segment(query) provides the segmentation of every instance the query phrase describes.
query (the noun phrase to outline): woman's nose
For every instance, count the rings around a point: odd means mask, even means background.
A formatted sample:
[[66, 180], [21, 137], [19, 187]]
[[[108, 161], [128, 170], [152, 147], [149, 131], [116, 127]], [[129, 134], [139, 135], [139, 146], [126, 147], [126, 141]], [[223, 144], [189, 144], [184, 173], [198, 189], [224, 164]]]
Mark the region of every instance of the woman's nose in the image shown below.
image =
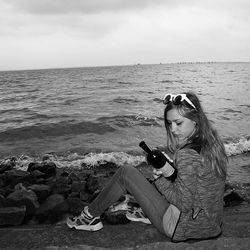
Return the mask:
[[173, 122], [171, 125], [171, 131], [173, 134], [176, 130], [176, 126]]

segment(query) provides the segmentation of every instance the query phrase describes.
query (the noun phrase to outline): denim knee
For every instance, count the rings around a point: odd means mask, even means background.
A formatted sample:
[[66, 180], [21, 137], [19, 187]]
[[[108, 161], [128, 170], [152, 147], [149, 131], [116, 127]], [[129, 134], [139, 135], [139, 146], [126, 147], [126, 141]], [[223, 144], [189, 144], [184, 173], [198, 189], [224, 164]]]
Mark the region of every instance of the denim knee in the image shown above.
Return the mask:
[[123, 184], [125, 184], [126, 180], [128, 180], [132, 178], [130, 177], [134, 175], [133, 174], [137, 171], [138, 171], [135, 167], [128, 165], [124, 165], [122, 166], [121, 166], [119, 170], [120, 172], [120, 179]]

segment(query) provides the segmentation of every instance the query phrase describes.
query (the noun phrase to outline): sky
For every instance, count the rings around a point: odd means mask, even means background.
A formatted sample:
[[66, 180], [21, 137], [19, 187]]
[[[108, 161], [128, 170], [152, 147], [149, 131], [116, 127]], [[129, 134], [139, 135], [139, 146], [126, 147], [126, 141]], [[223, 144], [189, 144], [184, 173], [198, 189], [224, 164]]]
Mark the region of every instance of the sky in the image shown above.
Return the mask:
[[250, 0], [244, 0], [0, 0], [0, 70], [12, 70], [78, 67], [120, 65], [147, 64], [187, 62], [228, 61], [250, 62]]

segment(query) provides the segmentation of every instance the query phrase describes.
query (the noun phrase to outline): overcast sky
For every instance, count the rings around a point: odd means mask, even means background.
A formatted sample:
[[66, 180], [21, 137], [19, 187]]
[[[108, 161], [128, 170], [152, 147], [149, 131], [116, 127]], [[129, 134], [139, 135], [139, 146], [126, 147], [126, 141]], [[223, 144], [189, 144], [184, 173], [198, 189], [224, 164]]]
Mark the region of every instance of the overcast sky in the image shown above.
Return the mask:
[[245, 0], [0, 0], [0, 70], [72, 67], [116, 65], [163, 63], [189, 61], [250, 61], [250, 0]]

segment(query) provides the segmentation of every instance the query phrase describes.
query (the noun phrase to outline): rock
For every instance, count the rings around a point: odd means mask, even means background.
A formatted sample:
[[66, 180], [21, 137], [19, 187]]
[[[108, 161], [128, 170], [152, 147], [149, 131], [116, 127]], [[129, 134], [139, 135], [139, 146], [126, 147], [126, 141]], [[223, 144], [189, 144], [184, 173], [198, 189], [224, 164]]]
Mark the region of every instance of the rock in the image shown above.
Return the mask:
[[48, 179], [45, 179], [41, 177], [40, 177], [38, 178], [37, 178], [35, 183], [38, 184], [44, 184], [48, 183]]
[[80, 180], [84, 181], [87, 180], [88, 177], [91, 176], [95, 175], [95, 171], [91, 169], [84, 169], [82, 170], [78, 173], [77, 174]]
[[68, 183], [71, 184], [75, 181], [80, 181], [80, 179], [77, 175], [77, 174], [73, 172], [69, 174], [68, 177]]
[[80, 196], [79, 192], [71, 192], [68, 196], [68, 198], [80, 198]]
[[79, 196], [81, 200], [85, 202], [89, 202], [91, 195], [92, 194], [90, 194], [83, 190], [84, 191], [80, 191]]
[[79, 198], [74, 198], [68, 197], [67, 200], [69, 207], [69, 213], [74, 215], [75, 216], [80, 214], [83, 209], [88, 203], [84, 202]]
[[106, 173], [109, 172], [116, 171], [118, 168], [117, 164], [116, 164], [113, 162], [105, 162], [98, 164], [99, 165], [95, 168], [98, 170], [102, 170], [106, 172]]
[[58, 168], [57, 171], [57, 176], [68, 177], [69, 175], [69, 173], [63, 169]]
[[126, 224], [130, 222], [129, 218], [128, 220], [126, 216], [126, 211], [124, 210], [114, 211], [114, 212], [109, 209], [110, 210], [105, 211], [104, 215], [104, 219], [110, 224], [114, 225], [121, 224]]
[[35, 192], [38, 198], [38, 201], [40, 204], [45, 201], [48, 196], [50, 195], [51, 191], [51, 187], [49, 185], [41, 184], [35, 184], [30, 186], [27, 188]]
[[126, 195], [122, 195], [119, 200], [112, 205], [105, 211], [104, 215], [104, 219], [109, 223], [114, 225], [117, 224], [126, 224], [131, 221], [128, 218], [127, 220], [126, 214], [130, 207], [130, 206], [139, 207], [139, 205], [138, 203], [134, 203], [135, 201], [133, 196], [126, 194]]
[[0, 190], [0, 195], [2, 195], [6, 197], [15, 190], [14, 189], [14, 188], [10, 186], [4, 186], [6, 187], [2, 187]]
[[39, 205], [36, 194], [31, 190], [17, 190], [7, 196], [6, 202], [6, 206], [13, 207], [24, 206], [22, 205], [26, 206], [25, 221], [25, 222], [31, 219], [36, 213], [36, 211], [39, 206]]
[[49, 219], [49, 215], [53, 210], [56, 206], [61, 205], [64, 201], [65, 200], [63, 195], [59, 194], [52, 194], [45, 200], [37, 210], [36, 215], [36, 217], [39, 222], [40, 223], [44, 222]]
[[94, 175], [90, 175], [87, 180], [86, 185], [87, 189], [90, 194], [94, 193], [95, 191], [99, 189], [100, 185], [99, 181], [99, 177]]
[[24, 183], [28, 183], [28, 184], [33, 182], [34, 180], [30, 174], [29, 172], [21, 170], [14, 169], [12, 170], [7, 171], [6, 170], [5, 175], [7, 175], [11, 185], [15, 185], [20, 182]]
[[53, 160], [56, 158], [51, 154], [45, 154], [44, 156], [43, 154], [42, 161], [44, 162]]
[[0, 208], [5, 207], [5, 202], [6, 198], [2, 195], [0, 193]]
[[86, 181], [73, 181], [71, 185], [71, 192], [76, 192], [85, 191], [86, 189]]
[[16, 226], [22, 224], [26, 211], [26, 207], [24, 206], [20, 206], [22, 207], [4, 207], [0, 208], [0, 226]]
[[231, 191], [231, 192], [224, 196], [224, 206], [226, 207], [231, 206], [235, 206], [240, 204], [245, 201], [244, 200], [236, 191]]
[[74, 181], [85, 181], [87, 180], [89, 176], [93, 176], [96, 173], [92, 170], [86, 169], [82, 169], [79, 171], [71, 172], [68, 177], [69, 179], [69, 183], [72, 183]]
[[0, 174], [4, 173], [5, 171], [13, 169], [14, 165], [15, 167], [16, 162], [16, 158], [14, 157], [10, 158], [8, 158], [1, 161], [0, 164]]
[[11, 170], [5, 171], [0, 177], [1, 181], [1, 185], [2, 187], [10, 185], [10, 186], [14, 186], [19, 183], [21, 182], [29, 184], [33, 182], [33, 179], [29, 172], [21, 170], [13, 169]]
[[0, 188], [3, 187], [4, 187], [5, 183], [3, 179], [2, 180], [2, 175], [0, 175]]
[[30, 173], [32, 173], [32, 177], [33, 175], [36, 179], [37, 178], [45, 176], [45, 173], [42, 172], [37, 169], [36, 169]]
[[63, 194], [66, 198], [70, 190], [70, 186], [68, 184], [68, 179], [69, 178], [60, 176], [53, 179], [52, 183], [53, 181], [52, 188], [52, 192], [56, 194]]
[[38, 170], [46, 175], [42, 176], [45, 178], [48, 178], [52, 176], [56, 176], [57, 171], [56, 164], [54, 162], [50, 162], [36, 163], [33, 162], [29, 164], [28, 169], [27, 171], [31, 173], [31, 174], [36, 170]]
[[24, 183], [17, 183], [19, 184], [15, 185], [14, 190], [26, 190], [26, 187], [22, 184]]
[[64, 218], [66, 213], [68, 213], [69, 209], [69, 206], [66, 200], [63, 201], [63, 202], [56, 205], [54, 206], [56, 207], [52, 208], [48, 215], [48, 217], [47, 221], [50, 223], [55, 223], [59, 221]]

